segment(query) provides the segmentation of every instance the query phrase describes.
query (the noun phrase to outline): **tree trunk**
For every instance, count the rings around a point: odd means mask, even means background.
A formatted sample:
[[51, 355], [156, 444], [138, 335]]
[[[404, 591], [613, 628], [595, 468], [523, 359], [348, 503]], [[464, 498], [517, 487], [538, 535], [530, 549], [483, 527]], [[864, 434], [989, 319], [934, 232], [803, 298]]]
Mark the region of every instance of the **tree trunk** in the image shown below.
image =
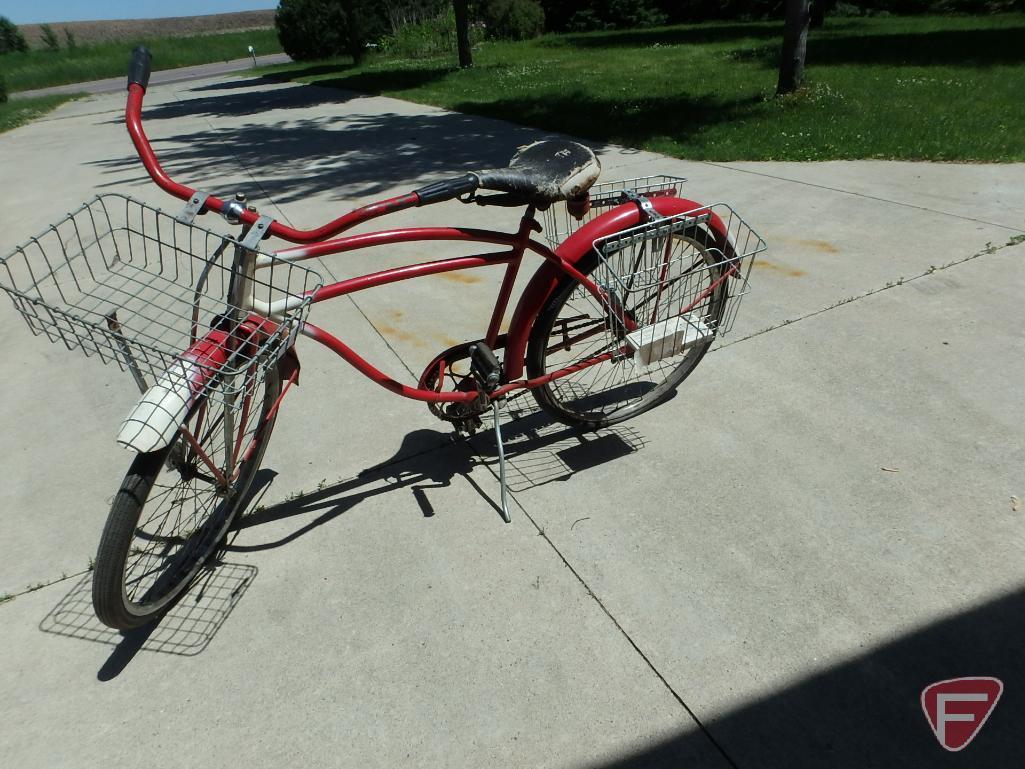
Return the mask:
[[811, 4], [810, 13], [810, 28], [815, 29], [821, 29], [824, 25], [824, 19], [828, 9], [826, 0], [813, 0]]
[[456, 31], [459, 62], [459, 66], [462, 68], [472, 67], [472, 56], [469, 38], [469, 26], [467, 0], [453, 0], [456, 23]]
[[803, 81], [809, 18], [809, 0], [786, 0], [786, 11], [783, 44], [777, 89], [777, 96], [797, 91]]
[[360, 13], [357, 0], [343, 0], [343, 10], [346, 16], [347, 26], [348, 48], [355, 64], [360, 65], [364, 59], [365, 51]]

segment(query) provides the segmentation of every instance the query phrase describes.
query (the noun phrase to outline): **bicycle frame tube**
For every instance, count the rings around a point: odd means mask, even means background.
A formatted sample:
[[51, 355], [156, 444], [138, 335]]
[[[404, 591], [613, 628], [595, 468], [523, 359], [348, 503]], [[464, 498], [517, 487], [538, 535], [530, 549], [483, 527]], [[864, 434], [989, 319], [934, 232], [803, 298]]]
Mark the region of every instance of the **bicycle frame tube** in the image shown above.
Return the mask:
[[[570, 275], [584, 285], [601, 302], [602, 294], [596, 286], [570, 263], [545, 246], [531, 239], [531, 234], [539, 228], [529, 209], [515, 233], [463, 228], [410, 228], [354, 235], [307, 246], [282, 249], [275, 254], [276, 259], [293, 262], [378, 246], [415, 242], [446, 241], [506, 246], [507, 250], [456, 257], [394, 268], [351, 278], [322, 287], [311, 296], [314, 304], [369, 289], [407, 280], [441, 273], [494, 265], [507, 265], [484, 340], [492, 349], [498, 345], [502, 321], [507, 311], [514, 283], [525, 252], [529, 250], [541, 256], [558, 272]], [[407, 386], [386, 375], [328, 331], [307, 322], [302, 330], [303, 335], [329, 348], [366, 376], [387, 389], [411, 399], [433, 402], [470, 402], [479, 396], [474, 392], [439, 392]], [[276, 319], [290, 308], [287, 299], [270, 305], [258, 301], [246, 308]], [[522, 361], [506, 360], [506, 378], [518, 376], [522, 368]], [[529, 323], [521, 328], [511, 328], [509, 334], [515, 337], [529, 335]], [[269, 257], [259, 257], [255, 268], [269, 267], [275, 262]], [[505, 391], [529, 386], [524, 382], [505, 386]], [[579, 366], [576, 370], [601, 362], [602, 358]]]

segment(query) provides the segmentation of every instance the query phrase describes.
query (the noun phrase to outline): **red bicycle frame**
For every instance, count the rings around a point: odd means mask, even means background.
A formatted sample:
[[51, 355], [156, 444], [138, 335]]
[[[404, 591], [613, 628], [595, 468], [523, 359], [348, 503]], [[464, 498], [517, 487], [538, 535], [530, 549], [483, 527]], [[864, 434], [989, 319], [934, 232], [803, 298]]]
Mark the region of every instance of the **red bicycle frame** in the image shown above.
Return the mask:
[[[534, 379], [521, 379], [530, 327], [562, 276], [567, 275], [580, 283], [600, 302], [604, 302], [602, 290], [576, 268], [597, 238], [646, 222], [646, 216], [637, 204], [627, 203], [582, 226], [555, 251], [532, 239], [531, 234], [542, 231], [530, 206], [515, 233], [455, 227], [438, 227], [395, 229], [328, 239], [371, 219], [423, 205], [416, 191], [360, 207], [315, 229], [301, 231], [273, 221], [267, 235], [303, 245], [277, 250], [276, 259], [298, 261], [380, 246], [414, 242], [449, 241], [504, 246], [507, 250], [458, 257], [394, 268], [345, 280], [319, 288], [311, 297], [314, 303], [406, 280], [446, 272], [503, 264], [506, 270], [484, 340], [491, 349], [504, 347], [504, 384], [489, 395], [494, 399], [517, 389], [532, 388], [608, 360], [613, 354], [608, 352]], [[471, 402], [481, 393], [456, 391], [443, 392], [404, 385], [383, 373], [326, 330], [307, 321], [301, 333], [326, 346], [373, 381], [402, 396], [427, 402]], [[197, 191], [171, 179], [161, 166], [142, 127], [141, 111], [145, 88], [131, 82], [126, 110], [127, 129], [148, 173], [161, 188], [180, 199], [191, 200]], [[664, 196], [650, 202], [665, 216], [688, 212], [710, 215], [709, 223], [725, 253], [730, 245], [724, 227], [717, 216], [693, 201]], [[499, 335], [523, 256], [529, 251], [545, 260], [530, 281], [513, 312], [508, 334]], [[225, 214], [230, 203], [209, 195], [200, 208]], [[259, 217], [254, 211], [232, 211], [244, 224], [253, 225]], [[271, 264], [266, 257], [257, 258], [257, 268]], [[727, 280], [728, 272], [718, 279]]]

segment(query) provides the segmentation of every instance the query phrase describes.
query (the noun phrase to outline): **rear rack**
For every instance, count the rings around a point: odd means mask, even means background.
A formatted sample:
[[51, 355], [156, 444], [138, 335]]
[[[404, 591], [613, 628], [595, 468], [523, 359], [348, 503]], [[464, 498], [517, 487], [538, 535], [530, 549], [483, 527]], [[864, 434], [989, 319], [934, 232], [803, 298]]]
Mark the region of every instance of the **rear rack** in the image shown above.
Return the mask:
[[686, 179], [667, 175], [650, 175], [635, 178], [599, 183], [592, 186], [589, 191], [590, 199], [590, 210], [579, 220], [569, 213], [566, 202], [556, 203], [544, 212], [544, 236], [551, 247], [555, 248], [580, 227], [611, 209], [639, 196], [650, 198], [677, 196]]

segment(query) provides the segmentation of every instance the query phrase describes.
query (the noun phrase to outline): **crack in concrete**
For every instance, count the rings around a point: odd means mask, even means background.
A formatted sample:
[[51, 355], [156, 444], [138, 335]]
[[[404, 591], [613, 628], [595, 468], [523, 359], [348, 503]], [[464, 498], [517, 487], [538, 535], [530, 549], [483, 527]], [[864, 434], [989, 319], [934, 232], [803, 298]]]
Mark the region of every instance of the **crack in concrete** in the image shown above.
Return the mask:
[[709, 352], [716, 352], [776, 330], [816, 316], [911, 282], [997, 252], [1025, 243], [1025, 233], [1011, 237], [1005, 244], [997, 246], [990, 244], [980, 251], [966, 257], [937, 266], [931, 266], [926, 270], [910, 277], [899, 277], [896, 282], [889, 282], [884, 286], [873, 289], [858, 295], [845, 298], [827, 306], [792, 319], [788, 319], [717, 347]]
[[88, 568], [71, 574], [62, 573], [61, 577], [45, 582], [40, 582], [27, 586], [23, 590], [12, 593], [6, 592], [0, 595], [0, 606], [10, 603], [17, 598], [83, 575], [92, 571], [92, 568]]
[[872, 195], [805, 181], [788, 178], [750, 169], [738, 168], [729, 165], [707, 161], [698, 161], [705, 165], [732, 171], [749, 174], [834, 192], [913, 209], [944, 216], [986, 225], [1017, 232], [1025, 232], [1022, 228], [1010, 226], [959, 214], [939, 210], [919, 205], [889, 199]]

